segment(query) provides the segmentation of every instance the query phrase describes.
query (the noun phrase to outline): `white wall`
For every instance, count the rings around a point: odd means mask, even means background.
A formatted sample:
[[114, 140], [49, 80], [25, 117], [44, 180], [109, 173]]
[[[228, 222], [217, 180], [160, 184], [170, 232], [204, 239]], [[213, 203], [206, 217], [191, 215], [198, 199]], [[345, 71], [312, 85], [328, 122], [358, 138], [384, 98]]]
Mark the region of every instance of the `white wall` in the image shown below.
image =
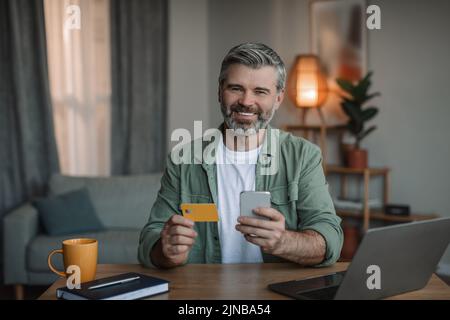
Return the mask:
[[447, 185], [450, 180], [450, 172], [448, 165], [450, 158], [449, 140], [450, 136], [449, 122], [450, 118], [450, 91], [448, 87], [450, 72], [450, 43], [446, 36], [446, 30], [450, 30], [450, 21], [447, 16], [450, 11], [450, 2], [445, 0], [417, 1], [407, 6], [401, 1], [380, 1], [382, 9], [382, 31], [370, 33], [370, 68], [375, 70], [374, 85], [383, 95], [376, 101], [380, 108], [380, 113], [377, 119], [378, 130], [367, 141], [367, 146], [371, 153], [373, 163], [379, 165], [388, 164], [392, 169], [392, 196], [396, 201], [412, 203], [414, 210], [425, 212], [435, 212], [450, 216], [450, 202], [446, 194], [449, 189]]
[[[450, 118], [450, 92], [448, 86], [450, 71], [450, 44], [448, 40], [450, 1], [445, 0], [421, 1], [381, 0], [368, 2], [380, 5], [381, 10], [382, 30], [368, 31], [368, 68], [374, 71], [373, 90], [380, 91], [383, 95], [372, 102], [381, 110], [374, 122], [379, 128], [363, 142], [370, 152], [370, 163], [374, 166], [387, 166], [392, 168], [391, 189], [391, 202], [409, 204], [414, 212], [433, 212], [443, 216], [450, 216], [449, 184], [450, 180], [450, 155], [448, 122]], [[171, 128], [179, 124], [192, 123], [193, 119], [203, 119], [209, 128], [217, 126], [221, 120], [217, 96], [217, 79], [222, 58], [231, 47], [239, 43], [249, 41], [261, 41], [276, 49], [289, 69], [296, 54], [309, 52], [309, 0], [226, 0], [195, 1], [189, 1], [189, 7], [181, 0], [172, 0], [171, 33], [171, 65], [178, 65], [177, 70], [184, 70], [186, 74], [171, 70], [171, 106], [176, 110], [170, 110]], [[298, 112], [287, 99], [273, 120], [274, 125], [297, 122]], [[183, 49], [195, 58], [193, 63], [186, 65], [181, 52], [173, 52], [173, 48]], [[450, 271], [450, 249], [443, 259]], [[182, 101], [188, 102], [180, 115]], [[209, 62], [205, 65], [200, 62], [199, 56]], [[185, 39], [186, 30], [196, 30], [197, 33], [188, 32]]]
[[[174, 128], [186, 128], [193, 133], [193, 127], [194, 121], [199, 120], [209, 124], [208, 89], [208, 6], [208, 0], [170, 0], [169, 11], [169, 59], [168, 118], [168, 137], [169, 141]], [[175, 143], [170, 144], [168, 140], [168, 148]]]
[[[276, 49], [288, 68], [291, 65], [297, 53], [308, 51], [308, 0], [286, 0], [282, 1], [270, 0], [248, 0], [244, 1], [234, 0], [209, 0], [209, 60], [210, 64], [209, 81], [210, 85], [209, 102], [214, 111], [210, 113], [211, 125], [218, 125], [222, 120], [217, 99], [217, 79], [219, 74], [221, 61], [230, 48], [244, 42], [262, 42]], [[273, 120], [275, 124], [279, 122], [277, 119], [284, 116], [285, 112], [280, 110]], [[295, 109], [286, 101], [284, 108]]]
[[[420, 0], [402, 1], [371, 1], [380, 6], [382, 13], [382, 30], [369, 33], [369, 65], [374, 71], [374, 87], [383, 94], [376, 102], [380, 109], [380, 113], [376, 120], [378, 128], [367, 140], [366, 145], [371, 154], [371, 160], [374, 165], [386, 165], [392, 168], [391, 191], [392, 202], [409, 203], [413, 211], [424, 212], [433, 212], [443, 216], [450, 216], [449, 184], [450, 180], [450, 131], [449, 127], [450, 115], [450, 92], [449, 88], [450, 66], [450, 42], [447, 34], [450, 29], [450, 2], [446, 0], [424, 1]], [[450, 247], [442, 260], [450, 270]]]

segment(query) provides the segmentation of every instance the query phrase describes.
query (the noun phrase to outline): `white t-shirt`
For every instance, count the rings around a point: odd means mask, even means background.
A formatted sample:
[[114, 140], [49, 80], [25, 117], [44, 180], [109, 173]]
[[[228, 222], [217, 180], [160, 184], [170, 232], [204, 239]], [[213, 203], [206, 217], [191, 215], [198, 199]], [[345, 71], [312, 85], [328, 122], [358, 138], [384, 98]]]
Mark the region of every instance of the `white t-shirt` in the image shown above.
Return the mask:
[[217, 149], [216, 158], [217, 172], [218, 194], [219, 228], [219, 233], [222, 256], [222, 263], [259, 263], [263, 262], [260, 247], [246, 241], [242, 233], [236, 230], [237, 219], [240, 214], [240, 193], [243, 191], [255, 191], [255, 178], [256, 164], [261, 147], [245, 152], [238, 152], [228, 149], [224, 144], [222, 138], [221, 140]]

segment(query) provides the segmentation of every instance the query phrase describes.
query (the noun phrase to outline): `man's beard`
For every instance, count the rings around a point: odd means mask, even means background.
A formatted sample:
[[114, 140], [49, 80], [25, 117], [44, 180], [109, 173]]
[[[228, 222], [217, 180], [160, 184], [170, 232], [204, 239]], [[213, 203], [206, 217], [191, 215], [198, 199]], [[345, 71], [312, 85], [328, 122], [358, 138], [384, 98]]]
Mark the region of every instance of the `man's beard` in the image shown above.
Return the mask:
[[[273, 117], [275, 112], [275, 107], [273, 106], [271, 110], [265, 113], [261, 111], [254, 108], [250, 108], [238, 104], [232, 105], [229, 109], [221, 102], [221, 111], [223, 115], [227, 128], [233, 130], [236, 136], [249, 136], [254, 135], [258, 133], [260, 129], [265, 129]], [[232, 113], [234, 112], [255, 113], [257, 116], [257, 120], [251, 123], [249, 122], [241, 123], [232, 118]]]

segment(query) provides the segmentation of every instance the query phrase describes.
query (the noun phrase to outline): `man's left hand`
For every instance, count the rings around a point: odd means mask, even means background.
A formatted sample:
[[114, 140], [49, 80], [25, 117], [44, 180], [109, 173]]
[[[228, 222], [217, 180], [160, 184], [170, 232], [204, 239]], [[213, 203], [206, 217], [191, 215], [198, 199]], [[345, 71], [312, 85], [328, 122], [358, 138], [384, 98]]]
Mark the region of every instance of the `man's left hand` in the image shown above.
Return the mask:
[[272, 208], [257, 208], [252, 211], [257, 215], [271, 219], [270, 221], [249, 217], [242, 216], [237, 219], [240, 224], [235, 225], [237, 230], [244, 234], [246, 240], [261, 247], [264, 252], [277, 255], [283, 253], [283, 250], [286, 231], [285, 226], [285, 217], [278, 211]]

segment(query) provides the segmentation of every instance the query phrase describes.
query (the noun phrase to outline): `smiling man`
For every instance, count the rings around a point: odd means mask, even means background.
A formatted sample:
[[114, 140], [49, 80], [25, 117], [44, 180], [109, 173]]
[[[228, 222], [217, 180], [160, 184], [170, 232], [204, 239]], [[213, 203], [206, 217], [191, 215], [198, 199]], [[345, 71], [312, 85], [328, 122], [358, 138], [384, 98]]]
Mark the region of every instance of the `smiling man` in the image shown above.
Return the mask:
[[[290, 261], [307, 266], [325, 266], [335, 263], [339, 257], [343, 241], [340, 219], [336, 215], [323, 171], [321, 153], [318, 147], [303, 139], [270, 127], [269, 123], [284, 98], [286, 75], [285, 66], [277, 53], [264, 44], [246, 43], [232, 48], [223, 60], [219, 79], [218, 98], [224, 119], [220, 129], [222, 133], [215, 143], [215, 157], [213, 163], [189, 164], [177, 164], [169, 156], [157, 200], [151, 210], [149, 221], [142, 229], [139, 246], [139, 259], [144, 265], [168, 268], [190, 263], [253, 263], [283, 261]], [[255, 208], [254, 213], [267, 219], [240, 217], [239, 196], [242, 191], [270, 191], [272, 208]], [[208, 203], [215, 202], [219, 212], [219, 222], [202, 222], [194, 223], [182, 216], [179, 208], [181, 203]], [[264, 165], [275, 165], [275, 170], [264, 171]], [[203, 150], [210, 145], [203, 140]]]

